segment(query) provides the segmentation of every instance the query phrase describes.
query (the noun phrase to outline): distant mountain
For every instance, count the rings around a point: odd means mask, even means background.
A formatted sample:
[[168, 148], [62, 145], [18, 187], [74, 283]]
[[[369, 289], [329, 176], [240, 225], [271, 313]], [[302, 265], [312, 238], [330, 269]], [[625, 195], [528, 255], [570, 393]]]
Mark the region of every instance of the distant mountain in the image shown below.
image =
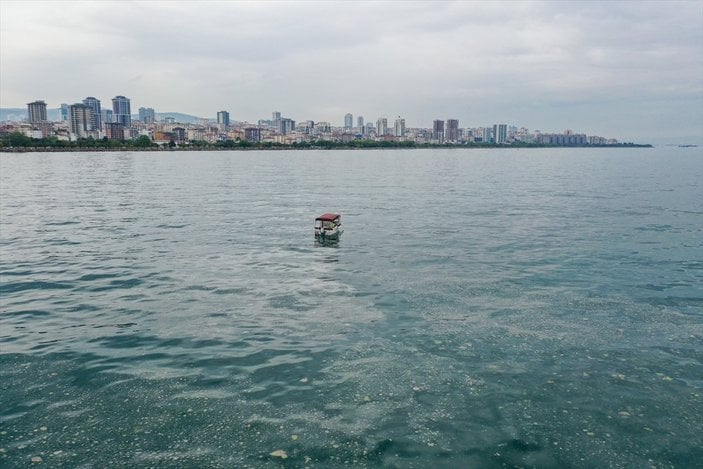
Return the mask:
[[[165, 117], [170, 117], [174, 118], [176, 122], [193, 124], [197, 124], [201, 118], [196, 116], [175, 112], [160, 112], [155, 114], [158, 121], [162, 121]], [[209, 120], [215, 120], [213, 119], [208, 119]], [[138, 116], [135, 117], [138, 118]]]
[[0, 108], [0, 121], [13, 121], [18, 122], [27, 119], [27, 108]]
[[[0, 108], [0, 121], [8, 121], [19, 122], [28, 118], [27, 108]], [[60, 121], [60, 109], [58, 108], [56, 109], [47, 109], [47, 119], [50, 121]]]

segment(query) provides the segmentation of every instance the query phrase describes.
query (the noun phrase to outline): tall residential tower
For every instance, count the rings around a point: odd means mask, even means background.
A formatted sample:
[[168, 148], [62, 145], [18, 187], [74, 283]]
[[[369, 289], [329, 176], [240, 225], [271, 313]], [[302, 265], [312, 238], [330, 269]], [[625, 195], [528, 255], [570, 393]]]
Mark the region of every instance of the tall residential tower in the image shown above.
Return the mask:
[[397, 137], [404, 137], [405, 135], [405, 119], [399, 117], [395, 120], [394, 127], [394, 136]]
[[377, 119], [376, 127], [376, 131], [377, 137], [381, 137], [386, 135], [388, 131], [388, 129], [387, 118], [383, 117]]
[[155, 116], [155, 112], [153, 108], [148, 108], [140, 107], [138, 110], [139, 120], [147, 124], [152, 124], [156, 122]]
[[443, 120], [434, 120], [433, 125], [432, 138], [438, 142], [443, 144], [445, 135], [444, 130], [444, 124], [445, 124]]
[[93, 97], [88, 97], [83, 100], [83, 104], [91, 108], [92, 112], [91, 116], [92, 122], [91, 121], [92, 130], [102, 130], [101, 104], [97, 98]]
[[229, 126], [230, 122], [230, 117], [229, 112], [225, 111], [219, 111], [217, 114], [217, 123], [225, 129]]
[[457, 119], [448, 119], [446, 122], [446, 140], [452, 142], [459, 142], [459, 123]]
[[70, 130], [75, 138], [86, 138], [92, 135], [93, 128], [92, 127], [93, 118], [92, 114], [93, 112], [91, 107], [85, 104], [77, 103], [69, 106], [69, 114]]
[[507, 124], [495, 124], [493, 127], [493, 138], [495, 143], [502, 144], [507, 143]]
[[130, 100], [123, 96], [117, 96], [112, 99], [113, 109], [113, 118], [114, 122], [120, 123], [127, 129], [131, 128], [131, 115]]
[[43, 101], [40, 100], [27, 104], [28, 108], [28, 119], [30, 123], [36, 123], [43, 122], [47, 121], [47, 104]]

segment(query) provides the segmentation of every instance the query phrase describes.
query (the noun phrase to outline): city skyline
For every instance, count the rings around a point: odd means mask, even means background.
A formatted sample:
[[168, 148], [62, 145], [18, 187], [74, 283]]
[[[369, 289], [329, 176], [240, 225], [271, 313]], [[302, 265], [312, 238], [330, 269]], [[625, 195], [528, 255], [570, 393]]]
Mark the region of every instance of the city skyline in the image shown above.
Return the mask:
[[[93, 112], [91, 119], [91, 130], [104, 130], [99, 123], [103, 120], [105, 124], [110, 123], [118, 123], [128, 128], [132, 125], [131, 117], [145, 124], [157, 123], [156, 115], [166, 116], [177, 115], [190, 117], [202, 124], [206, 121], [227, 127], [231, 124], [241, 126], [269, 125], [275, 127], [280, 127], [281, 122], [293, 126], [297, 123], [306, 123], [313, 126], [318, 124], [340, 130], [359, 132], [361, 127], [371, 126], [381, 135], [404, 136], [406, 129], [429, 129], [420, 125], [406, 125], [405, 119], [399, 115], [394, 119], [393, 132], [389, 132], [389, 118], [383, 115], [378, 118], [375, 125], [371, 122], [364, 125], [365, 116], [348, 113], [341, 117], [342, 124], [335, 121], [326, 121], [285, 117], [280, 111], [273, 111], [271, 120], [259, 119], [253, 122], [234, 119], [230, 119], [230, 112], [225, 110], [217, 111], [215, 116], [196, 116], [178, 112], [164, 112], [140, 106], [137, 112], [129, 112], [125, 115], [118, 111], [120, 107], [126, 106], [127, 111], [132, 107], [130, 97], [119, 95], [111, 99], [113, 109], [103, 109], [101, 114], [101, 100], [94, 97], [88, 97], [73, 104], [62, 103], [59, 108], [50, 108], [48, 103], [40, 99], [26, 104], [27, 109], [9, 108], [14, 111], [25, 113], [26, 117], [17, 120], [17, 114], [13, 114], [16, 119], [7, 121], [14, 124], [48, 122], [58, 123], [71, 120], [69, 110], [74, 107], [90, 107]], [[495, 130], [499, 127], [510, 127], [545, 134], [574, 133], [573, 129], [530, 129], [526, 123], [497, 124], [481, 123], [466, 123], [461, 127], [458, 119], [448, 118], [437, 119], [436, 115], [431, 127], [432, 133], [437, 139], [436, 124], [440, 122], [443, 128], [446, 119], [447, 128], [446, 141], [459, 141], [459, 131], [489, 128]], [[50, 119], [48, 110], [60, 113], [56, 119]], [[173, 117], [168, 118], [174, 122], [187, 125], [193, 122], [179, 121]], [[580, 129], [576, 133], [593, 134], [587, 130]], [[62, 114], [64, 107], [67, 111], [66, 116]], [[499, 143], [505, 143], [506, 139], [501, 138]], [[357, 126], [352, 125], [356, 117]], [[0, 108], [0, 111], [7, 111], [7, 108]], [[446, 132], [441, 130], [442, 138]], [[616, 140], [613, 135], [608, 138]], [[37, 119], [37, 115], [44, 116]]]
[[[130, 98], [120, 95], [112, 98], [113, 110], [101, 110], [101, 101], [94, 97], [88, 97], [78, 104], [61, 104], [59, 120], [50, 119], [46, 102], [40, 99], [27, 104], [27, 117], [18, 122], [9, 121], [3, 124], [3, 134], [18, 134], [32, 138], [50, 138], [56, 141], [78, 141], [82, 139], [129, 140], [146, 137], [152, 142], [188, 145], [215, 144], [225, 142], [249, 142], [305, 145], [323, 142], [349, 143], [353, 141], [368, 146], [369, 142], [453, 145], [482, 144], [515, 145], [621, 145], [617, 139], [566, 130], [560, 134], [503, 124], [461, 128], [457, 119], [447, 119], [445, 133], [445, 120], [434, 119], [432, 129], [406, 127], [405, 119], [398, 115], [391, 130], [386, 117], [379, 117], [376, 122], [363, 125], [364, 116], [357, 116], [358, 127], [353, 127], [353, 114], [345, 113], [343, 126], [335, 126], [328, 122], [311, 120], [299, 121], [286, 117], [279, 111], [272, 111], [270, 120], [260, 120], [256, 123], [230, 121], [229, 111], [218, 111], [216, 120], [197, 118], [197, 124], [177, 122], [173, 116], [156, 122], [154, 108], [139, 107], [136, 121], [132, 121]], [[98, 125], [102, 118], [103, 126]]]
[[269, 109], [280, 109], [287, 115], [341, 124], [344, 114], [361, 115], [370, 123], [387, 116], [391, 128], [397, 115], [413, 126], [429, 128], [438, 116], [478, 125], [499, 122], [524, 123], [534, 129], [560, 130], [574, 128], [634, 141], [703, 138], [703, 9], [700, 2], [590, 3], [527, 2], [523, 3], [437, 2], [274, 3], [208, 2], [197, 10], [178, 2], [97, 3], [4, 1], [1, 5], [2, 35], [0, 39], [0, 108], [24, 107], [36, 98], [54, 104], [79, 102], [87, 96], [98, 96], [105, 103], [118, 92], [131, 98], [133, 106], [181, 112], [209, 118], [226, 109], [234, 120], [256, 122]]

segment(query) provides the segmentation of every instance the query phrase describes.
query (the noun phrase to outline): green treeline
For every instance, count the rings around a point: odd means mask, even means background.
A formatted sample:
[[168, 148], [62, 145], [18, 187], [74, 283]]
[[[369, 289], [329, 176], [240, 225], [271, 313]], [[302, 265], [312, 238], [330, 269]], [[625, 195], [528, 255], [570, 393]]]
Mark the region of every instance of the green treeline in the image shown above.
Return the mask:
[[89, 138], [73, 141], [61, 140], [54, 136], [38, 139], [29, 137], [19, 132], [3, 135], [0, 139], [0, 148], [4, 149], [13, 148], [26, 148], [54, 150], [67, 149], [65, 150], [84, 149], [141, 149], [158, 148], [158, 145], [152, 142], [150, 138], [146, 136], [141, 136], [133, 140], [110, 140], [106, 138], [100, 139]]
[[[337, 141], [321, 141], [286, 144], [267, 142], [251, 142], [244, 140], [227, 140], [214, 143], [210, 143], [203, 141], [191, 141], [186, 144], [178, 145], [172, 141], [165, 145], [156, 144], [147, 136], [141, 136], [133, 140], [116, 140], [87, 138], [74, 141], [60, 140], [56, 137], [51, 137], [39, 139], [28, 137], [18, 132], [14, 132], [0, 137], [0, 150], [21, 151], [63, 151], [86, 150], [158, 150], [162, 149], [175, 150], [207, 150], [308, 149], [382, 149], [435, 148], [534, 148], [555, 147], [559, 145], [552, 145], [516, 142], [508, 144], [480, 143], [446, 144], [421, 144], [411, 141], [394, 141], [352, 140], [347, 142]], [[585, 145], [589, 147], [603, 146], [608, 147], [652, 147], [644, 144], [623, 143], [614, 145]]]

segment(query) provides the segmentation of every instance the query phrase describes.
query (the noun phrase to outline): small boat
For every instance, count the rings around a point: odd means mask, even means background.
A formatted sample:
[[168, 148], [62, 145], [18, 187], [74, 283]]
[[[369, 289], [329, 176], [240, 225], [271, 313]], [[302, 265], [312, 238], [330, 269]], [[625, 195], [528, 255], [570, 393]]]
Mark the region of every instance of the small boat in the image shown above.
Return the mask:
[[343, 232], [340, 214], [326, 213], [315, 219], [314, 231], [315, 237], [321, 241], [328, 240], [337, 240]]

